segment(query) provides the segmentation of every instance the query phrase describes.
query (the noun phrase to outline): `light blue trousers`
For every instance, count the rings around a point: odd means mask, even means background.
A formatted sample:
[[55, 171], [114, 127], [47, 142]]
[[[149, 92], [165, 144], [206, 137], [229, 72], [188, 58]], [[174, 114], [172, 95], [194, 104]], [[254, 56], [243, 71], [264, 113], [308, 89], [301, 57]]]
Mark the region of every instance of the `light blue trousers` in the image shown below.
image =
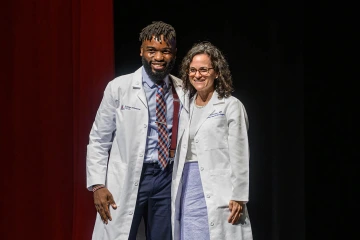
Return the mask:
[[210, 240], [208, 221], [207, 209], [202, 186], [200, 175], [199, 171], [198, 162], [189, 162], [185, 164], [183, 174], [183, 184], [181, 200], [181, 217], [180, 221], [181, 227], [181, 240]]

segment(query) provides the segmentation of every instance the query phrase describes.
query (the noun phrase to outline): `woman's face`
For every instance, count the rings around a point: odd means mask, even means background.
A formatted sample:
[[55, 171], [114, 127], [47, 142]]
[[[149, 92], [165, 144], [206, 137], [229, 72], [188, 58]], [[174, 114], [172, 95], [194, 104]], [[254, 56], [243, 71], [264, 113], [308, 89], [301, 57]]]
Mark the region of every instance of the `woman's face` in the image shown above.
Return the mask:
[[194, 56], [190, 64], [189, 71], [189, 78], [190, 82], [197, 92], [205, 92], [203, 93], [214, 91], [215, 87], [214, 85], [214, 81], [218, 76], [218, 75], [213, 68], [210, 58], [207, 54], [199, 54]]

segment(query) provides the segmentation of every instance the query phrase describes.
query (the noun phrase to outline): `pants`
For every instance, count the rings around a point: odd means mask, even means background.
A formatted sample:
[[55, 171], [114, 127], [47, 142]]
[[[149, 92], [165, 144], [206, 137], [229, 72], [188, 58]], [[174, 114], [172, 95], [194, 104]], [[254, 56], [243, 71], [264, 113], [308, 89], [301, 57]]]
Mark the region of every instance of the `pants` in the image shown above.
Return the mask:
[[169, 163], [165, 169], [161, 170], [157, 163], [144, 163], [142, 171], [136, 206], [130, 233], [129, 240], [135, 240], [141, 219], [144, 218], [146, 236], [147, 240], [172, 240], [171, 217], [171, 182], [172, 178], [173, 164]]

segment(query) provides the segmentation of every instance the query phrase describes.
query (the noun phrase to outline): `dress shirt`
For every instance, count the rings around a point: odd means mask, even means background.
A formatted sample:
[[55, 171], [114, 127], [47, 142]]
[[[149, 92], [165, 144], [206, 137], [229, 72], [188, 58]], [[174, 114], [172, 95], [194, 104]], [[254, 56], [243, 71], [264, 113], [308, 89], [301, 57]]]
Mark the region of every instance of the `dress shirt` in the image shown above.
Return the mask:
[[[149, 77], [144, 68], [142, 68], [142, 75], [143, 77], [142, 82], [145, 93], [147, 99], [148, 107], [149, 120], [148, 127], [147, 141], [146, 145], [145, 152], [144, 162], [156, 162], [158, 158], [158, 147], [157, 149], [158, 141], [158, 130], [156, 122], [156, 95], [157, 89], [155, 84]], [[167, 127], [169, 139], [168, 145], [170, 148], [172, 131], [173, 119], [173, 97], [171, 89], [170, 81], [169, 76], [166, 76], [164, 80], [165, 84], [165, 89], [164, 87], [166, 105], [167, 111], [166, 113]]]

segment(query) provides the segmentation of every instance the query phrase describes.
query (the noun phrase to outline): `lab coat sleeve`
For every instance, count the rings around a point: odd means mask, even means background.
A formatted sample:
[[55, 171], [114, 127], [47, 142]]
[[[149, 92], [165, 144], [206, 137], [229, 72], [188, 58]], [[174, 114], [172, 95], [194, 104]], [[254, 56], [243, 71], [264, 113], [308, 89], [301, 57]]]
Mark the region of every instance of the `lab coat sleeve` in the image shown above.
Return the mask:
[[247, 133], [249, 125], [247, 116], [245, 108], [241, 102], [237, 98], [235, 101], [231, 101], [228, 108], [227, 112], [226, 112], [229, 130], [228, 140], [229, 146], [229, 150], [230, 162], [232, 171], [231, 176], [232, 192], [232, 196], [230, 200], [234, 200], [247, 202], [249, 197], [249, 150], [248, 135]]
[[109, 154], [112, 144], [113, 140], [113, 136], [116, 128], [115, 118], [116, 116], [117, 97], [115, 97], [115, 93], [112, 88], [112, 82], [109, 82], [105, 89], [104, 94], [89, 135], [89, 143], [87, 146], [86, 169], [87, 171], [87, 186], [88, 190], [91, 190], [91, 186], [97, 184], [105, 184], [105, 182], [107, 171], [107, 166]]

